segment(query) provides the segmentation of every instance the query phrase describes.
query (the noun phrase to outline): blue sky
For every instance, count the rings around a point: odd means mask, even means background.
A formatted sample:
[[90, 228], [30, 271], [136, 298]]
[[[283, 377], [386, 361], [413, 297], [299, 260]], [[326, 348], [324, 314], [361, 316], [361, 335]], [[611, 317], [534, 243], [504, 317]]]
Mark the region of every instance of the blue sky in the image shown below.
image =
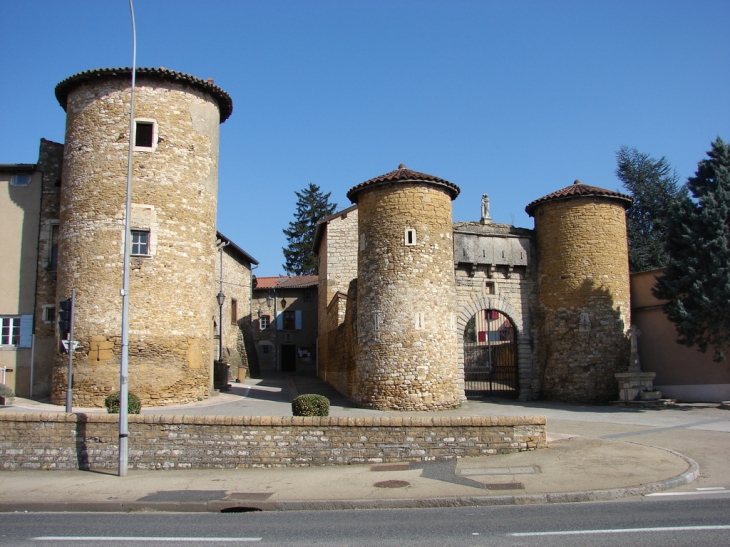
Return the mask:
[[[257, 275], [283, 274], [284, 229], [293, 217], [297, 192], [313, 182], [329, 193], [340, 210], [350, 205], [345, 195], [350, 187], [396, 168], [398, 164], [450, 180], [463, 190], [454, 203], [454, 220], [479, 220], [481, 194], [489, 193], [493, 220], [533, 228], [533, 221], [524, 212], [525, 204], [580, 179], [587, 184], [618, 190], [614, 153], [624, 144], [657, 157], [666, 156], [683, 180], [692, 175], [717, 135], [730, 141], [730, 4], [727, 0], [495, 1], [333, 1], [135, 0], [139, 66], [163, 67], [214, 80], [233, 97], [233, 116], [221, 126], [218, 228], [261, 262]], [[70, 75], [93, 68], [131, 65], [131, 32], [127, 0], [4, 0], [0, 4], [3, 38], [0, 48], [4, 85], [0, 86], [0, 163], [35, 163], [40, 137], [63, 142], [65, 116], [54, 97], [54, 86]]]

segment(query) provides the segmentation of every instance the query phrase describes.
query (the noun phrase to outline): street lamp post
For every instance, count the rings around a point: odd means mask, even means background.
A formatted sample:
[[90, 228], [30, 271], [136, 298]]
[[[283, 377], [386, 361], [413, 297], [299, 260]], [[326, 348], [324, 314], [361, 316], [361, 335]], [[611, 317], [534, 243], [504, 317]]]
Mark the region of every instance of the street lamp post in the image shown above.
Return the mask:
[[219, 337], [218, 358], [219, 362], [223, 360], [222, 350], [222, 346], [223, 322], [223, 307], [225, 300], [225, 295], [221, 289], [217, 295], [217, 299], [219, 306]]

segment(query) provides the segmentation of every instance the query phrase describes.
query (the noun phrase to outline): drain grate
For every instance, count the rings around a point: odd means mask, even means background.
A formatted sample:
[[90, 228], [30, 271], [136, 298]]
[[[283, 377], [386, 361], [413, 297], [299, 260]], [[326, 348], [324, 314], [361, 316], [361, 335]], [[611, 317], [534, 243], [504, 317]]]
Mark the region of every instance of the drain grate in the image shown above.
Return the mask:
[[399, 480], [386, 480], [388, 481], [383, 481], [375, 483], [374, 486], [380, 488], [401, 488], [405, 487], [410, 486], [410, 482]]
[[405, 471], [410, 469], [410, 462], [406, 462], [404, 463], [380, 464], [376, 464], [371, 466], [370, 471]]
[[245, 500], [264, 501], [268, 499], [272, 494], [271, 492], [231, 492], [223, 501], [234, 500]]

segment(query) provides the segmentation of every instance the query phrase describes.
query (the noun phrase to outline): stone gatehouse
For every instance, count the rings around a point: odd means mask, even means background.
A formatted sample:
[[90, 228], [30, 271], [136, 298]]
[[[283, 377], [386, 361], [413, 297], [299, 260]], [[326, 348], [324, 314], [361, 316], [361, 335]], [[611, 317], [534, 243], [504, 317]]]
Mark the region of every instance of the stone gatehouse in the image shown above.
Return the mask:
[[458, 186], [442, 179], [401, 167], [353, 187], [347, 195], [355, 205], [320, 221], [313, 245], [319, 257], [319, 375], [348, 397], [367, 407], [408, 410], [449, 408], [471, 395], [512, 395], [524, 400], [543, 398], [575, 402], [601, 403], [612, 399], [618, 393], [614, 375], [628, 368], [629, 284], [625, 210], [632, 204], [629, 196], [578, 182], [531, 202], [525, 209], [535, 220], [535, 231], [491, 222], [488, 197], [483, 196], [481, 220], [472, 222], [451, 222], [451, 201], [459, 195]]

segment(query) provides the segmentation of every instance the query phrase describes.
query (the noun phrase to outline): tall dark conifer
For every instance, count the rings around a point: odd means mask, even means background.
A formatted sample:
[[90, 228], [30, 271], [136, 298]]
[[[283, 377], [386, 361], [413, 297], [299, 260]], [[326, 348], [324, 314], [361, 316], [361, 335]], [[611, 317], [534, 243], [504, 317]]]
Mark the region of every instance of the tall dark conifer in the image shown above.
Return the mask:
[[295, 192], [298, 199], [296, 207], [295, 220], [289, 223], [289, 227], [283, 231], [288, 241], [288, 246], [283, 249], [285, 260], [283, 267], [288, 274], [299, 275], [316, 275], [318, 271], [318, 257], [311, 251], [317, 222], [321, 219], [334, 213], [337, 205], [329, 202], [331, 193], [323, 194], [317, 185], [310, 183], [308, 187], [300, 192]]
[[712, 346], [715, 361], [723, 361], [730, 342], [730, 147], [718, 137], [707, 154], [709, 159], [700, 161], [695, 176], [688, 180], [687, 186], [694, 199], [684, 196], [673, 209], [673, 214], [668, 225], [666, 249], [670, 258], [665, 274], [659, 278], [653, 292], [656, 297], [670, 301], [663, 307], [667, 316], [676, 326], [679, 337], [678, 342], [689, 347], [696, 345], [703, 353]]
[[616, 175], [634, 199], [632, 207], [627, 210], [626, 215], [629, 246], [629, 260], [631, 273], [665, 267], [669, 259], [664, 247], [666, 241], [667, 223], [673, 203], [686, 194], [686, 189], [678, 183], [678, 177], [664, 157], [657, 160], [644, 153], [640, 153], [636, 149], [623, 146], [617, 153], [617, 162]]

